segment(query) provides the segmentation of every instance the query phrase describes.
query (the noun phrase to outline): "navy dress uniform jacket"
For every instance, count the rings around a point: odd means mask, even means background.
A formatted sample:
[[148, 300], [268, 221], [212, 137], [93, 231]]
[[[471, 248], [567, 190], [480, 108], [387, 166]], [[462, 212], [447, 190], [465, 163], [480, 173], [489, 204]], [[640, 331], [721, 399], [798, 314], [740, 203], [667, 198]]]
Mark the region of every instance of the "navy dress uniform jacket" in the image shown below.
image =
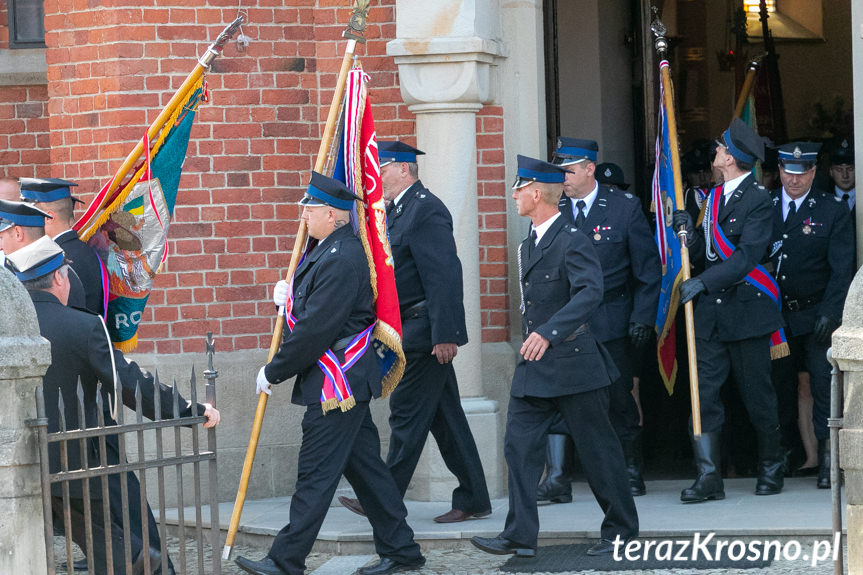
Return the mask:
[[[77, 386], [79, 378], [83, 389], [86, 426], [94, 428], [97, 424], [97, 381], [102, 381], [104, 391], [109, 394], [114, 387], [110, 354], [114, 354], [118, 377], [122, 385], [122, 401], [128, 407], [135, 409], [135, 385], [141, 385], [143, 414], [152, 420], [155, 414], [154, 397], [156, 390], [153, 378], [141, 370], [135, 362], [128, 363], [119, 351], [110, 349], [102, 322], [97, 316], [65, 306], [51, 293], [43, 291], [31, 291], [30, 295], [36, 309], [41, 335], [51, 343], [51, 363], [43, 379], [49, 433], [59, 431], [58, 397], [62, 393], [65, 410], [66, 429], [77, 429], [81, 427], [78, 417]], [[170, 388], [160, 384], [161, 419], [173, 419], [172, 396]], [[106, 436], [106, 456], [109, 464], [117, 464], [126, 457], [120, 453], [116, 436]], [[77, 440], [67, 443], [69, 470], [82, 468], [82, 457]], [[100, 465], [98, 438], [89, 438], [86, 443], [89, 467]], [[53, 442], [49, 447], [49, 467], [52, 472], [60, 472], [60, 459], [59, 444]], [[91, 497], [101, 499], [101, 481], [90, 481]], [[70, 483], [71, 497], [82, 497], [80, 481]], [[192, 408], [181, 398], [181, 418], [192, 415]], [[61, 484], [54, 484], [51, 491], [54, 496], [62, 495]], [[105, 425], [117, 425], [105, 409]], [[119, 500], [119, 492], [115, 494], [112, 489], [111, 500]], [[199, 405], [197, 414], [203, 414], [204, 407]]]
[[840, 322], [847, 292], [855, 272], [855, 252], [851, 218], [846, 204], [832, 195], [812, 188], [788, 223], [783, 221], [781, 190], [773, 193], [775, 240], [783, 243], [774, 258], [774, 267], [783, 298], [783, 311], [791, 337], [811, 333], [818, 318], [823, 315]]
[[104, 314], [104, 294], [102, 282], [102, 268], [101, 263], [95, 251], [80, 239], [74, 230], [68, 230], [57, 236], [55, 241], [63, 250], [70, 261], [70, 265], [80, 279], [83, 289], [85, 301], [85, 309], [92, 313], [100, 315]]
[[[430, 352], [434, 345], [441, 343], [454, 343], [460, 346], [468, 343], [463, 302], [462, 269], [454, 241], [452, 219], [447, 207], [418, 180], [407, 190], [398, 203], [387, 215], [388, 236], [395, 264], [395, 277], [402, 317], [404, 352]], [[423, 301], [426, 301], [426, 310], [404, 315], [405, 310]]]
[[703, 226], [698, 226], [689, 252], [696, 264], [704, 264], [704, 271], [697, 276], [707, 288], [707, 292], [700, 295], [695, 308], [694, 318], [696, 338], [709, 339], [715, 330], [718, 341], [736, 341], [770, 334], [784, 325], [779, 306], [772, 299], [743, 280], [759, 263], [768, 263], [773, 231], [773, 213], [772, 202], [766, 190], [751, 175], [744, 179], [724, 205], [720, 202], [718, 222], [728, 240], [736, 247], [728, 260], [723, 260], [717, 255], [715, 259], [706, 258]]
[[530, 237], [520, 245], [520, 274], [525, 308], [522, 317], [522, 334], [524, 340], [531, 332], [537, 332], [551, 343], [541, 360], [528, 362], [520, 356], [516, 366], [510, 394], [515, 397], [556, 397], [589, 391], [607, 386], [611, 383], [606, 366], [605, 351], [597, 343], [589, 329], [579, 329], [587, 323], [602, 299], [602, 271], [595, 251], [588, 239], [568, 223], [565, 218], [558, 216], [534, 248]]
[[[585, 220], [582, 232], [592, 243], [601, 264], [603, 273], [604, 296], [601, 305], [590, 321], [590, 328], [598, 341], [606, 342], [627, 336], [630, 322], [634, 322], [652, 326], [655, 322], [658, 307], [661, 279], [661, 264], [653, 236], [638, 199], [631, 194], [600, 184], [596, 198]], [[563, 194], [559, 204], [559, 209], [570, 225], [574, 225], [572, 199]]]
[[[317, 364], [317, 360], [330, 348], [343, 363], [345, 349], [331, 349], [342, 339], [355, 336], [375, 322], [370, 275], [366, 257], [361, 243], [349, 225], [336, 230], [314, 247], [295, 272], [293, 314], [297, 320], [292, 332], [285, 326], [282, 343], [279, 350], [266, 367], [267, 381], [277, 384], [297, 375], [291, 402], [300, 405], [312, 405], [320, 402], [324, 374]], [[346, 373], [355, 401], [362, 402], [381, 395], [381, 370], [375, 354], [370, 348]]]

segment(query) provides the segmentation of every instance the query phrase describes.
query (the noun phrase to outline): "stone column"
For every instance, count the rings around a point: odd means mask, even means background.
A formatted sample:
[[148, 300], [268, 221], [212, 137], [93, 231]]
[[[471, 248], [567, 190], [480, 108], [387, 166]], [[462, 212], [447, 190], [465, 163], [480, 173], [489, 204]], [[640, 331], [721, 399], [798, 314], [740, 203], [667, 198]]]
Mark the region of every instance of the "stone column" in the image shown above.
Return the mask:
[[[387, 54], [394, 56], [398, 67], [402, 95], [410, 111], [416, 114], [417, 146], [428, 154], [419, 158], [420, 177], [425, 185], [445, 203], [453, 217], [455, 238], [464, 276], [464, 302], [469, 343], [460, 350], [455, 362], [462, 402], [481, 453], [492, 496], [500, 492], [500, 462], [497, 432], [497, 403], [485, 397], [483, 375], [477, 194], [476, 113], [493, 100], [492, 73], [495, 61], [501, 54], [500, 45], [491, 38], [498, 11], [490, 1], [467, 2], [447, 0], [433, 3], [398, 2], [396, 9], [397, 39], [387, 43]], [[410, 497], [449, 500], [454, 481], [438, 456], [426, 453], [420, 463], [411, 486]]]
[[0, 315], [0, 572], [19, 575], [43, 575], [47, 573], [38, 446], [36, 432], [26, 426], [25, 421], [36, 417], [34, 389], [39, 385], [50, 362], [50, 344], [40, 336], [35, 311], [26, 291], [12, 274], [0, 267], [0, 298], [4, 301]]
[[863, 574], [863, 273], [858, 272], [850, 288], [845, 305], [842, 325], [832, 336], [832, 354], [845, 374], [843, 428], [840, 432], [840, 464], [845, 473], [848, 574]]

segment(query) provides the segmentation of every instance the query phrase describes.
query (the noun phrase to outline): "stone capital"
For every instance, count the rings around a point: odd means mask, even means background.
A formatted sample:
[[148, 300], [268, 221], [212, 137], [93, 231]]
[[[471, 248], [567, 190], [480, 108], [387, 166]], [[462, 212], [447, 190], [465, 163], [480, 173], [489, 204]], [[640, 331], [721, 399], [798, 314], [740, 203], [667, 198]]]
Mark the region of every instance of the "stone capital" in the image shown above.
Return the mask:
[[476, 37], [445, 37], [421, 39], [397, 39], [387, 43], [387, 53], [393, 57], [398, 67], [402, 95], [410, 110], [415, 113], [432, 112], [477, 112], [484, 105], [492, 102], [496, 96], [494, 70], [497, 60], [505, 56], [502, 45], [493, 40]]

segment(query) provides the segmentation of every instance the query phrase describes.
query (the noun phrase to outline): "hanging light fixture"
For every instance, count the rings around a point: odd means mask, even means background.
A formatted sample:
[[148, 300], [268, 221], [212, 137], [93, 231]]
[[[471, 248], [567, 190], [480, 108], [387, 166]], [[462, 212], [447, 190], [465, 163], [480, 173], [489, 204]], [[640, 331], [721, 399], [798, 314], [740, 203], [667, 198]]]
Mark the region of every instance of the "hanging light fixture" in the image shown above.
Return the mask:
[[[753, 13], [760, 13], [760, 0], [744, 0], [744, 8], [746, 12]], [[770, 14], [776, 12], [776, 0], [766, 0], [767, 10]]]

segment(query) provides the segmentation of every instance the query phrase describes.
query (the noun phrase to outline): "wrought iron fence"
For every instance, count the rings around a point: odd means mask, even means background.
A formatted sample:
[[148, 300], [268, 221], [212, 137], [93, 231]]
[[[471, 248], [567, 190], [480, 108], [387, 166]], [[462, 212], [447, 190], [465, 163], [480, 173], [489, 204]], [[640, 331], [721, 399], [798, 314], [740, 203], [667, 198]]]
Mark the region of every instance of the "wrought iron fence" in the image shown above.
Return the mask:
[[[90, 558], [104, 554], [104, 571], [110, 575], [159, 572], [165, 575], [170, 574], [166, 534], [165, 471], [173, 469], [176, 475], [177, 505], [177, 536], [180, 542], [176, 568], [179, 574], [191, 573], [187, 560], [184, 503], [184, 468], [192, 467], [195, 517], [195, 533], [197, 573], [220, 575], [221, 568], [216, 445], [215, 429], [206, 429], [206, 450], [201, 450], [198, 427], [208, 420], [199, 412], [196, 377], [193, 365], [190, 380], [191, 416], [180, 417], [179, 394], [175, 379], [171, 388], [173, 418], [162, 418], [161, 385], [156, 371], [153, 399], [155, 417], [151, 422], [144, 419], [141, 386], [136, 384], [134, 422], [125, 423], [122, 404], [116, 410], [116, 425], [105, 425], [103, 397], [100, 382], [96, 395], [97, 426], [87, 427], [85, 416], [85, 395], [79, 379], [76, 399], [79, 429], [67, 429], [64, 400], [60, 392], [57, 406], [46, 406], [42, 385], [36, 389], [37, 418], [31, 425], [37, 428], [40, 454], [44, 521], [48, 574], [56, 574], [54, 532], [65, 534], [65, 570], [73, 573], [72, 514], [83, 515], [87, 572], [94, 575], [96, 567]], [[147, 475], [155, 470], [158, 495], [160, 549], [151, 550], [147, 506]], [[216, 406], [215, 382], [218, 373], [213, 366], [214, 347], [212, 333], [207, 333], [208, 369], [204, 371], [206, 403]], [[208, 484], [210, 561], [205, 562], [201, 488], [202, 464], [207, 466]], [[141, 505], [140, 553], [132, 557], [130, 503]], [[112, 480], [115, 493], [118, 482], [122, 507], [122, 549], [118, 548], [116, 514], [112, 527], [111, 490]], [[61, 470], [52, 473], [49, 467], [49, 444], [58, 444]], [[129, 472], [137, 472], [140, 496], [137, 502], [129, 502]], [[137, 444], [137, 460], [127, 461], [126, 437], [133, 433]], [[59, 431], [48, 433], [48, 408], [59, 411]], [[145, 432], [152, 432], [155, 440], [155, 458], [148, 458], [145, 452]], [[114, 440], [119, 452], [119, 462], [110, 464], [107, 459], [107, 443]], [[77, 444], [82, 465], [70, 469], [69, 446]], [[125, 569], [114, 572], [114, 553], [124, 554]], [[82, 497], [73, 504], [70, 489], [72, 483], [80, 487]], [[183, 442], [183, 427], [191, 429], [191, 446]], [[92, 448], [94, 440], [98, 445], [98, 461], [91, 461]], [[63, 495], [52, 499], [52, 485], [59, 485]], [[105, 533], [103, 537], [94, 537], [94, 533]], [[91, 489], [102, 497], [94, 497]], [[173, 454], [165, 455], [166, 447]], [[62, 523], [55, 529], [55, 520]]]

